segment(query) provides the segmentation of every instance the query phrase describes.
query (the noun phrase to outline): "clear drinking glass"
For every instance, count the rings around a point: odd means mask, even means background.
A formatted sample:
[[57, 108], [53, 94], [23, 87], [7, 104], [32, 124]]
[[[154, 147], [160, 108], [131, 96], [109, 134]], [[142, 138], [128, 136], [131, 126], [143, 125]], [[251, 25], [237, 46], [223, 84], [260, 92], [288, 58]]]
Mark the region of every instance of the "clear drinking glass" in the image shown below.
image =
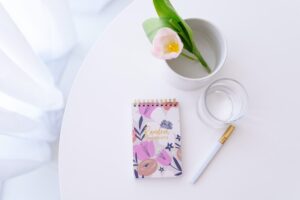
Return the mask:
[[238, 81], [231, 79], [227, 78], [223, 78], [215, 81], [208, 86], [202, 93], [198, 102], [198, 113], [203, 122], [212, 127], [217, 128], [222, 128], [230, 124], [244, 116], [246, 112], [248, 104], [248, 97], [247, 93], [245, 89]]

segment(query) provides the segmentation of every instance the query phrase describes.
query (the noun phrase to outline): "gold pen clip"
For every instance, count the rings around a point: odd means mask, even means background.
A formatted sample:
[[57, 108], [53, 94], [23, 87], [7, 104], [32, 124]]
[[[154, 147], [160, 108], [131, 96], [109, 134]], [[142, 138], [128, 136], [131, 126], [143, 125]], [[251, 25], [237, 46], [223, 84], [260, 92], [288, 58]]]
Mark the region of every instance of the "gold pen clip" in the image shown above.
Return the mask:
[[233, 125], [229, 125], [229, 126], [225, 132], [224, 133], [219, 140], [220, 143], [223, 144], [224, 144], [231, 135], [235, 129], [235, 126]]

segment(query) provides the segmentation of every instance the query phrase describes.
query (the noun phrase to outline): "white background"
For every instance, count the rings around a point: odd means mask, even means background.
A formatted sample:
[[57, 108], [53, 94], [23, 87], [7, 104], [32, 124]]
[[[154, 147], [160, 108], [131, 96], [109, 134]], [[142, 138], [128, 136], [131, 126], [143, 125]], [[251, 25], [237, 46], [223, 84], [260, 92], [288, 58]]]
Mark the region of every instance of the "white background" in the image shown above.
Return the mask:
[[[60, 149], [59, 165], [62, 196], [64, 200], [101, 199], [130, 199], [217, 199], [237, 200], [270, 199], [275, 200], [284, 199], [295, 200], [300, 198], [300, 159], [299, 155], [300, 149], [299, 117], [300, 109], [299, 80], [300, 24], [300, 1], [267, 0], [263, 1], [214, 0], [208, 1], [172, 1], [183, 18], [196, 17], [207, 19], [217, 25], [228, 39], [228, 59], [218, 77], [229, 77], [239, 80], [247, 88], [250, 98], [250, 108], [247, 116], [237, 124], [237, 130], [196, 185], [190, 185], [188, 181], [195, 167], [208, 152], [222, 131], [209, 128], [202, 124], [196, 114], [196, 102], [200, 91], [184, 91], [178, 90], [167, 84], [160, 75], [161, 68], [165, 66], [163, 62], [152, 57], [150, 53], [150, 45], [140, 25], [146, 18], [156, 16], [151, 1], [140, 0], [135, 2], [118, 17], [96, 44], [87, 57], [76, 80], [70, 95], [64, 119]], [[177, 179], [134, 181], [131, 167], [131, 126], [130, 103], [135, 98], [161, 98], [159, 97], [176, 98], [181, 102], [184, 177]]]

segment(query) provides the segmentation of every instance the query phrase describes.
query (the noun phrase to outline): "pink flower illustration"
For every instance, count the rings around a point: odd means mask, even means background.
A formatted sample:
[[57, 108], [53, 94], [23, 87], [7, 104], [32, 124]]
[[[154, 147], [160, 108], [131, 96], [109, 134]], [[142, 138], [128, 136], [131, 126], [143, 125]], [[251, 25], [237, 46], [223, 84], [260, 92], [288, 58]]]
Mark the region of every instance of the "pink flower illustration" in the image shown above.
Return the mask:
[[133, 144], [136, 140], [136, 132], [133, 128], [132, 134], [132, 138]]
[[171, 161], [171, 158], [167, 152], [168, 151], [162, 150], [158, 155], [156, 159], [161, 165], [166, 166], [170, 165]]
[[171, 107], [172, 109], [173, 105], [169, 104], [166, 104], [163, 106], [164, 110], [169, 111]]
[[140, 106], [139, 109], [139, 113], [143, 116], [147, 118], [151, 118], [151, 115], [153, 111], [158, 107], [154, 106]]
[[137, 145], [134, 145], [133, 150], [134, 154], [138, 154], [137, 155], [138, 160], [146, 160], [154, 156], [155, 152], [155, 149], [153, 141], [144, 141]]

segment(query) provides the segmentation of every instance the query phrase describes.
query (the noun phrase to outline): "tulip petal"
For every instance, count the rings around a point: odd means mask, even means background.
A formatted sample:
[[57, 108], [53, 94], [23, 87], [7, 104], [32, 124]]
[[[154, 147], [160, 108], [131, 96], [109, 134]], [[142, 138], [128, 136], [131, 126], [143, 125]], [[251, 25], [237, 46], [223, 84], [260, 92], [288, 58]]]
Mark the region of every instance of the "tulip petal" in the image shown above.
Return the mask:
[[180, 38], [177, 33], [173, 30], [169, 28], [162, 28], [157, 31], [157, 32], [153, 40], [152, 45], [152, 54], [156, 57], [160, 59], [168, 60], [169, 59], [173, 59], [179, 56], [182, 51], [183, 47], [183, 44]]

